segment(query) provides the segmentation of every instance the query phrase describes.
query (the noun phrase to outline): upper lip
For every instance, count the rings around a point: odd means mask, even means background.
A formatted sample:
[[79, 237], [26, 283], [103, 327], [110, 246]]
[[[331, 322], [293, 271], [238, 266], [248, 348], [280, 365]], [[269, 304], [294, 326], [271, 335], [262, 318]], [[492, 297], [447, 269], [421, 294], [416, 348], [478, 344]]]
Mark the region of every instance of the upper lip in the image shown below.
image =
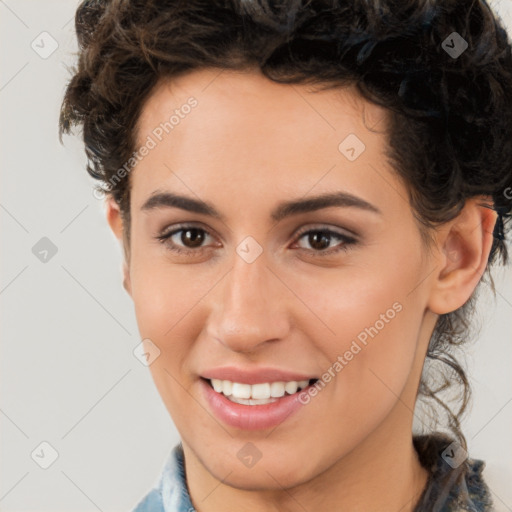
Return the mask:
[[202, 377], [208, 379], [218, 379], [247, 384], [252, 384], [283, 381], [285, 382], [294, 381], [300, 381], [314, 379], [317, 377], [302, 373], [281, 369], [267, 367], [253, 368], [242, 368], [229, 366], [231, 367], [219, 367], [208, 370], [201, 374]]

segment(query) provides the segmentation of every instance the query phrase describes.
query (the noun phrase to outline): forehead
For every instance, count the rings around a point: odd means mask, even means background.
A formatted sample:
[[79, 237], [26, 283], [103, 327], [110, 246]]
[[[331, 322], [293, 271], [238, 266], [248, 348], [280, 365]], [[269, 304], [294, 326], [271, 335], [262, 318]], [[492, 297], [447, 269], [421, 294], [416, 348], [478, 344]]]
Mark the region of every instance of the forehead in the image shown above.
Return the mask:
[[[200, 69], [171, 80], [161, 80], [143, 106], [136, 129], [139, 148], [150, 138], [155, 142], [154, 146], [136, 166], [132, 177], [133, 199], [141, 201], [144, 196], [165, 185], [176, 186], [185, 191], [176, 176], [185, 176], [196, 192], [207, 195], [214, 181], [250, 189], [253, 193], [268, 192], [269, 188], [304, 194], [303, 186], [311, 186], [321, 178], [323, 187], [328, 187], [342, 175], [349, 188], [371, 177], [376, 172], [367, 165], [383, 165], [387, 141], [385, 127], [387, 119], [385, 110], [363, 99], [353, 86], [323, 90], [312, 85], [275, 83], [256, 71], [244, 72], [214, 69]], [[353, 145], [361, 155], [351, 161], [344, 152]]]
[[253, 118], [261, 121], [263, 116], [268, 121], [262, 125], [267, 128], [274, 122], [278, 121], [281, 126], [291, 120], [311, 121], [325, 129], [337, 132], [343, 117], [355, 128], [354, 121], [359, 121], [364, 129], [380, 124], [381, 129], [386, 116], [386, 110], [365, 100], [353, 85], [322, 90], [320, 85], [292, 84], [278, 83], [267, 78], [258, 70], [237, 71], [222, 69], [203, 68], [171, 79], [161, 78], [143, 106], [138, 124], [139, 136], [153, 128], [155, 120], [167, 121], [174, 110], [179, 109], [193, 96], [197, 100], [204, 117], [215, 119], [223, 118], [234, 124], [238, 121], [249, 124]]

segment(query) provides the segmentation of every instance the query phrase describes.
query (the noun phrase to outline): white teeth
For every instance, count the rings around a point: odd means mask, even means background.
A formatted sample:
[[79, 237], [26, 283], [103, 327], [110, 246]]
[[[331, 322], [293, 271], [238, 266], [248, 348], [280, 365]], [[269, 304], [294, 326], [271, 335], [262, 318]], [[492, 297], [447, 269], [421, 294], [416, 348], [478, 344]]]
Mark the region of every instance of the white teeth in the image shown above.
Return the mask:
[[222, 392], [223, 388], [223, 385], [222, 380], [218, 379], [211, 379], [211, 382], [213, 387], [215, 391], [219, 393]]
[[297, 390], [298, 385], [297, 381], [290, 381], [285, 384], [285, 390], [288, 394], [292, 394], [296, 392]]
[[251, 388], [252, 386], [248, 384], [237, 383], [235, 382], [232, 386], [232, 395], [236, 398], [244, 398], [246, 399], [251, 398]]
[[254, 405], [273, 402], [273, 399], [282, 397], [287, 393], [290, 395], [308, 386], [309, 380], [283, 382], [283, 381], [253, 384], [253, 385], [218, 379], [211, 379], [211, 384], [216, 392], [222, 393], [233, 401], [239, 403]]
[[270, 398], [270, 384], [268, 383], [262, 383], [258, 384], [255, 384], [251, 386], [252, 390], [251, 396], [255, 399], [266, 399]]
[[233, 383], [230, 381], [225, 380], [223, 381], [222, 382], [222, 393], [226, 396], [230, 396], [232, 393], [232, 389]]
[[262, 399], [246, 399], [236, 398], [232, 396], [231, 396], [227, 398], [233, 402], [245, 405], [262, 405], [274, 402], [278, 400], [276, 398]]
[[270, 395], [273, 397], [280, 397], [284, 396], [285, 392], [285, 383], [283, 382], [274, 382], [270, 384]]

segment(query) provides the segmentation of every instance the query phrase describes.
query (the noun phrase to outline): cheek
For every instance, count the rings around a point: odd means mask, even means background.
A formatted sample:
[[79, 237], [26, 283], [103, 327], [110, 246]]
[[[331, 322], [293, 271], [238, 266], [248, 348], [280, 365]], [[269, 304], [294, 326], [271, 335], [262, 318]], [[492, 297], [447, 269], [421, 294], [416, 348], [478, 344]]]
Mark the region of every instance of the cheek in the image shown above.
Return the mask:
[[143, 251], [133, 252], [131, 273], [132, 295], [138, 328], [142, 339], [149, 338], [160, 350], [159, 356], [149, 367], [157, 388], [173, 417], [180, 411], [178, 404], [191, 400], [186, 391], [195, 379], [190, 368], [190, 361], [195, 339], [199, 336], [206, 320], [201, 301], [219, 277], [208, 274], [198, 279], [197, 269], [189, 268], [185, 269], [177, 265], [173, 265], [160, 256], [159, 258], [151, 257]]
[[[404, 389], [414, 366], [420, 327], [422, 322], [423, 307], [416, 293], [411, 293], [418, 281], [421, 271], [418, 253], [413, 250], [401, 252], [400, 257], [386, 257], [383, 250], [381, 260], [364, 266], [342, 269], [325, 274], [325, 278], [314, 287], [310, 286], [311, 275], [296, 283], [296, 290], [306, 303], [312, 305], [317, 316], [309, 315], [301, 320], [301, 327], [315, 343], [325, 356], [326, 366], [325, 371], [335, 375], [331, 380], [339, 411], [352, 411], [354, 419], [365, 410], [369, 416], [382, 414], [394, 404]], [[329, 379], [329, 375], [324, 373], [325, 379]]]
[[318, 321], [315, 328], [312, 321], [309, 331], [312, 339], [317, 339], [317, 345], [327, 357], [328, 365], [324, 371], [337, 374], [335, 379], [343, 388], [343, 397], [348, 400], [346, 405], [362, 403], [366, 400], [351, 401], [350, 397], [371, 397], [387, 395], [391, 398], [400, 395], [412, 369], [415, 358], [421, 320], [420, 308], [416, 307], [411, 301], [385, 288], [379, 290], [374, 287], [370, 290], [358, 289], [358, 292], [346, 296], [334, 291], [329, 302], [330, 313], [323, 309], [325, 322], [335, 334], [324, 329], [325, 336], [318, 336]]
[[303, 315], [300, 321], [303, 329], [309, 333], [311, 338], [334, 354], [338, 354], [350, 349], [352, 341], [357, 341], [362, 346], [378, 345], [391, 348], [408, 339], [413, 341], [411, 351], [415, 350], [414, 341], [409, 336], [419, 324], [420, 319], [415, 313], [420, 313], [421, 308], [414, 293], [410, 293], [419, 274], [418, 269], [410, 264], [402, 266], [401, 272], [397, 274], [384, 267], [367, 269], [355, 268], [348, 268], [326, 274], [312, 286], [313, 276], [302, 277], [295, 281], [294, 288], [303, 301], [315, 314]]
[[160, 341], [171, 338], [177, 325], [186, 315], [191, 306], [200, 298], [199, 291], [194, 288], [194, 280], [189, 278], [183, 271], [167, 262], [161, 256], [155, 258], [141, 251], [134, 250], [130, 275], [133, 300], [138, 324], [141, 336], [150, 338], [154, 337]]
[[409, 380], [414, 366], [421, 318], [420, 309], [404, 299], [396, 300], [397, 294], [384, 287], [380, 289], [373, 288], [365, 292], [360, 288], [357, 293], [331, 301], [331, 307], [336, 310], [327, 321], [336, 333], [329, 338], [316, 336], [310, 330], [310, 336], [317, 341], [317, 346], [326, 357], [328, 362], [321, 377], [322, 381], [328, 381], [324, 390], [319, 392], [325, 399], [320, 398], [315, 407], [315, 416], [322, 415], [322, 406], [330, 401], [329, 412], [328, 438], [343, 433], [345, 446], [355, 446], [383, 422], [394, 410], [398, 415], [409, 414], [409, 409], [400, 407], [400, 401], [409, 386]]
[[148, 258], [146, 259], [134, 259], [131, 277], [133, 299], [137, 323], [141, 339], [149, 338], [159, 349], [159, 355], [149, 367], [153, 380], [165, 406], [178, 427], [184, 428], [182, 422], [187, 416], [185, 404], [190, 402], [190, 395], [186, 392], [191, 383], [189, 374], [185, 370], [191, 346], [190, 339], [185, 336], [195, 335], [188, 321], [193, 305], [197, 303], [200, 296], [196, 297], [193, 290], [188, 290], [183, 277], [175, 269], [171, 274], [169, 265], [156, 264]]
[[189, 386], [186, 373], [182, 371], [186, 363], [190, 343], [183, 335], [183, 328], [186, 324], [187, 314], [191, 307], [187, 298], [184, 294], [184, 288], [177, 273], [173, 276], [168, 275], [169, 271], [154, 264], [150, 264], [149, 257], [147, 262], [135, 259], [131, 276], [132, 288], [132, 293], [137, 323], [141, 339], [150, 339], [160, 351], [158, 356], [149, 367], [155, 385], [164, 403], [173, 418], [179, 413], [179, 406], [186, 398], [183, 390]]

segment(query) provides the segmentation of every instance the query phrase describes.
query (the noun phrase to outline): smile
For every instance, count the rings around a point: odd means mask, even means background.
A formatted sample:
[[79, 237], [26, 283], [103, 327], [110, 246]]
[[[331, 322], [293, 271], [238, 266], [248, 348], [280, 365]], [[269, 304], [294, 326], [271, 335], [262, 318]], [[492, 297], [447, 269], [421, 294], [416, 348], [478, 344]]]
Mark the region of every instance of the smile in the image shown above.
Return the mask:
[[313, 378], [308, 380], [259, 382], [251, 384], [221, 379], [202, 377], [198, 379], [206, 407], [218, 420], [227, 425], [238, 429], [253, 430], [274, 428], [281, 423], [288, 421], [300, 410], [304, 407], [304, 403], [300, 401], [300, 393], [306, 393], [310, 386], [319, 379]]
[[280, 398], [286, 395], [292, 395], [305, 388], [316, 381], [317, 379], [304, 380], [298, 381], [284, 381], [268, 382], [253, 384], [248, 384], [218, 379], [207, 379], [211, 386], [217, 393], [222, 394], [230, 400], [235, 403], [254, 406], [267, 404], [275, 402]]

